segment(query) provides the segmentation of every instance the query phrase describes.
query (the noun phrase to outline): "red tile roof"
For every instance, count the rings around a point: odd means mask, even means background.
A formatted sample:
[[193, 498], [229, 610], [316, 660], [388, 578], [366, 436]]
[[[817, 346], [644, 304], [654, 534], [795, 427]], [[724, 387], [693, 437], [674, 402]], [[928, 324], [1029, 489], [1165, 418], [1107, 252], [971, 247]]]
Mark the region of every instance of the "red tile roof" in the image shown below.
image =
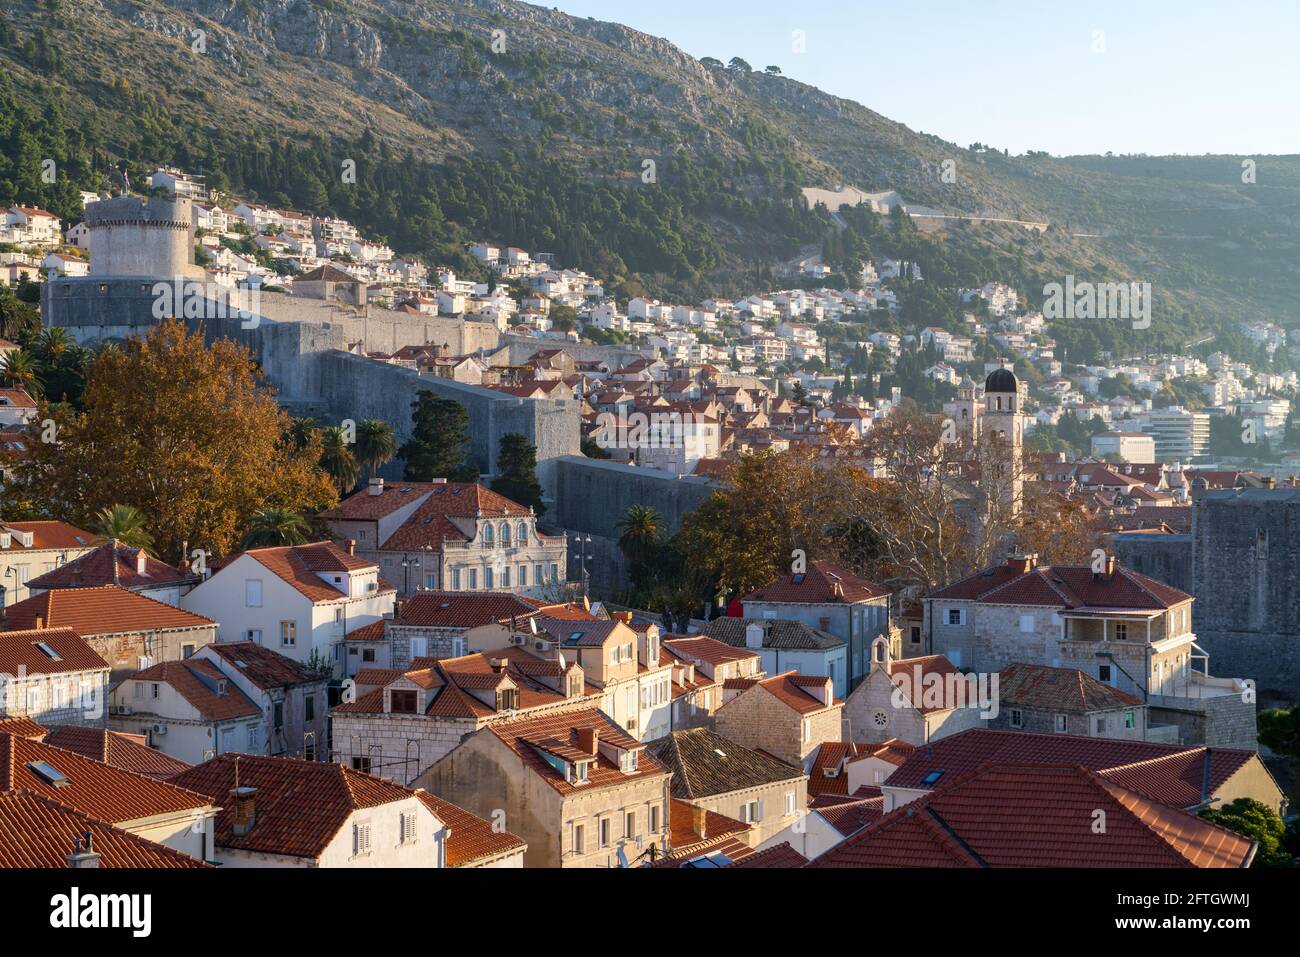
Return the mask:
[[808, 859], [796, 850], [787, 842], [782, 842], [766, 849], [747, 856], [730, 864], [728, 868], [802, 868], [808, 864]]
[[[0, 734], [0, 792], [30, 791], [57, 801], [115, 825], [170, 813], [179, 814], [209, 807], [207, 799], [183, 788], [93, 760], [77, 753], [10, 734]], [[49, 783], [29, 766], [35, 762], [45, 762], [67, 776], [67, 783], [57, 787]]]
[[[413, 797], [414, 791], [333, 763], [307, 761], [293, 758], [230, 754], [223, 754], [174, 776], [173, 783], [209, 796], [213, 803], [223, 808], [216, 817], [215, 844], [224, 848], [308, 858], [320, 856], [354, 811], [383, 805]], [[237, 774], [239, 786], [255, 788], [254, 803], [255, 824], [247, 834], [235, 835], [232, 828], [234, 804], [228, 797], [235, 785]]]
[[120, 733], [101, 728], [69, 725], [52, 729], [45, 738], [45, 743], [77, 753], [108, 765], [160, 780], [165, 779], [186, 769], [191, 765], [146, 745], [142, 736]]
[[[725, 838], [746, 834], [752, 829], [752, 825], [707, 809], [690, 804], [674, 796], [670, 799], [669, 816], [670, 842], [673, 856], [678, 857], [692, 849], [721, 841]], [[698, 813], [703, 813], [704, 837], [695, 830]]]
[[23, 551], [45, 549], [81, 549], [90, 547], [99, 539], [95, 534], [60, 521], [9, 521], [0, 523], [0, 530], [11, 530], [31, 533], [33, 545], [25, 547], [17, 535], [13, 536], [9, 547], [0, 551]]
[[1192, 596], [1172, 587], [1117, 565], [1113, 574], [1094, 575], [1089, 566], [1038, 566], [1025, 573], [1022, 567], [997, 566], [962, 580], [928, 595], [928, 599], [972, 600], [989, 604], [1040, 605], [1073, 609], [1130, 609], [1159, 610], [1192, 600]]
[[418, 788], [415, 794], [448, 829], [446, 861], [448, 867], [467, 867], [508, 854], [524, 852], [528, 845], [522, 839], [507, 831], [497, 831], [491, 823], [452, 803]]
[[29, 717], [21, 717], [0, 717], [0, 733], [7, 733], [39, 741], [43, 741], [49, 730]]
[[1003, 706], [1017, 705], [1060, 712], [1082, 714], [1097, 711], [1139, 706], [1142, 702], [1137, 698], [1103, 683], [1080, 670], [1019, 663], [1014, 663], [1002, 669], [999, 675], [999, 696]]
[[[1255, 842], [1182, 811], [1158, 804], [1081, 767], [1046, 764], [986, 764], [897, 809], [818, 858], [813, 867], [878, 867], [901, 866], [991, 867], [1244, 867], [1253, 856]], [[1098, 810], [1104, 812], [1105, 830], [1096, 828]]]
[[690, 660], [707, 663], [713, 666], [739, 660], [757, 659], [761, 657], [757, 651], [745, 648], [739, 648], [722, 641], [702, 635], [698, 636], [665, 637], [662, 642], [662, 646], [670, 650], [679, 657]]
[[248, 641], [212, 643], [204, 646], [203, 654], [218, 656], [228, 664], [224, 670], [230, 673], [238, 672], [247, 678], [253, 686], [264, 690], [285, 688], [301, 684], [324, 682], [328, 679], [311, 671], [303, 665], [270, 649]]
[[[85, 587], [117, 584], [129, 589], [155, 588], [186, 583], [198, 582], [198, 578], [187, 571], [181, 571], [138, 550], [115, 541], [104, 543], [81, 556], [29, 581], [29, 588], [36, 590], [73, 587]], [[144, 572], [139, 571], [138, 559], [142, 553], [144, 558]]]
[[928, 676], [933, 675], [940, 681], [946, 681], [949, 676], [961, 675], [945, 655], [940, 654], [906, 659], [891, 660], [888, 665], [893, 686], [912, 701], [914, 709], [924, 714], [951, 709], [958, 703], [944, 703], [942, 695], [938, 703], [924, 704], [933, 697], [925, 694], [926, 689], [932, 686]]
[[120, 829], [107, 822], [85, 814], [44, 795], [23, 791], [0, 794], [0, 868], [68, 868], [67, 858], [89, 831], [93, 851], [99, 855], [98, 867], [108, 869], [133, 868], [206, 868], [212, 865]]
[[[1067, 735], [975, 728], [942, 738], [918, 748], [889, 778], [888, 787], [926, 790], [989, 762], [1015, 763], [1019, 762], [1050, 763], [1081, 766], [1115, 779], [1121, 785], [1175, 807], [1190, 808], [1212, 795], [1234, 774], [1258, 756], [1253, 750], [1191, 747]], [[940, 771], [940, 779], [926, 784], [926, 776]]]
[[[319, 542], [306, 545], [255, 549], [241, 553], [252, 558], [315, 603], [343, 601], [348, 597], [344, 591], [328, 583], [318, 576], [320, 572], [334, 572], [378, 570], [378, 566], [373, 562], [357, 558], [330, 542]], [[380, 583], [381, 592], [394, 590]], [[233, 556], [224, 566], [228, 567], [238, 556]]]
[[414, 549], [428, 544], [440, 549], [443, 540], [468, 541], [466, 534], [452, 522], [452, 518], [474, 519], [481, 515], [488, 517], [506, 516], [526, 517], [532, 514], [529, 509], [477, 484], [469, 483], [423, 483], [402, 482], [385, 485], [382, 494], [372, 495], [368, 489], [357, 492], [322, 514], [322, 519], [338, 521], [377, 520], [423, 498], [413, 513], [380, 546], [384, 549]]
[[848, 796], [848, 776], [845, 769], [848, 763], [871, 757], [877, 757], [896, 766], [902, 764], [914, 749], [913, 745], [896, 738], [880, 743], [821, 742], [809, 771], [808, 793], [810, 797], [826, 795]]
[[393, 623], [397, 625], [466, 629], [509, 620], [513, 616], [521, 620], [534, 614], [544, 603], [538, 600], [507, 592], [468, 592], [420, 591], [405, 602]]
[[[800, 714], [809, 714], [831, 707], [842, 706], [842, 701], [832, 698], [832, 705], [827, 705], [819, 694], [820, 689], [832, 680], [828, 677], [804, 675], [790, 671], [763, 679], [728, 679], [724, 684], [725, 689], [742, 688], [742, 694], [751, 693], [754, 686], [759, 686], [783, 703]], [[722, 705], [726, 708], [738, 699], [739, 695]]]
[[[196, 709], [204, 721], [222, 721], [262, 715], [260, 708], [214, 665], [205, 659], [190, 658], [182, 661], [161, 662], [127, 677], [128, 681], [158, 682], [170, 686], [187, 702]], [[223, 683], [226, 691], [220, 694], [217, 689]], [[146, 706], [136, 710], [149, 711]]]
[[[618, 786], [628, 781], [654, 776], [668, 776], [667, 769], [643, 749], [644, 745], [632, 738], [603, 713], [593, 708], [544, 715], [488, 725], [481, 733], [491, 733], [519, 755], [524, 764], [558, 792], [567, 795]], [[592, 755], [586, 784], [572, 784], [541, 755], [543, 751], [570, 760], [579, 756], [579, 733], [594, 731], [601, 740], [621, 749], [640, 751], [637, 770], [626, 774], [603, 754]]]
[[805, 572], [786, 575], [742, 598], [743, 602], [774, 603], [850, 603], [886, 597], [890, 594], [888, 590], [843, 568], [821, 560], [810, 561]]
[[822, 800], [814, 810], [845, 838], [880, 820], [883, 815], [884, 798], [882, 794], [869, 797], [847, 798], [837, 803]]
[[36, 617], [41, 617], [45, 628], [69, 628], [83, 637], [174, 629], [185, 629], [203, 627], [216, 628], [216, 623], [210, 619], [136, 593], [115, 585], [85, 588], [59, 588], [30, 597], [5, 609], [5, 620], [9, 629], [34, 629]]
[[[59, 674], [110, 669], [110, 664], [70, 628], [44, 628], [40, 630], [29, 630], [0, 632], [0, 673], [11, 675]], [[41, 645], [50, 648], [57, 657], [52, 657], [41, 649]]]

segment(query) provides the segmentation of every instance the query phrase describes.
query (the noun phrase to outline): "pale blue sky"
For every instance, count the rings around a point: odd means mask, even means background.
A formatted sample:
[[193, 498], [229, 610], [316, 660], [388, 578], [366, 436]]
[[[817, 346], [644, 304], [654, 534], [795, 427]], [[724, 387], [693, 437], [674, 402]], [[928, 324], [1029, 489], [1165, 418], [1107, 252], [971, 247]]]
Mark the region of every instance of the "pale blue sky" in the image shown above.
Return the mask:
[[[757, 69], [773, 63], [787, 75], [861, 103], [916, 130], [933, 133], [964, 146], [977, 141], [1016, 153], [1039, 148], [1054, 153], [1219, 153], [1241, 155], [1300, 153], [1300, 0], [890, 0], [550, 0], [566, 13], [615, 21], [671, 41], [693, 56], [742, 57]], [[806, 53], [792, 52], [795, 30], [805, 31]], [[1093, 52], [1095, 30], [1104, 33], [1104, 52]]]

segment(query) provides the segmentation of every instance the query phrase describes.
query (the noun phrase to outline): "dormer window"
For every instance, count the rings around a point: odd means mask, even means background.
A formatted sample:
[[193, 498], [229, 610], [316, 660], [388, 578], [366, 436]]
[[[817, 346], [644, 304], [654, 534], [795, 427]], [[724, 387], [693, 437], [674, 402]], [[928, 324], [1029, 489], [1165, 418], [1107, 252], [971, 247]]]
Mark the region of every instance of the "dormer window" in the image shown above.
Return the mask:
[[638, 756], [639, 752], [630, 750], [620, 753], [620, 770], [624, 773], [634, 773], [638, 768]]
[[389, 692], [390, 698], [390, 713], [416, 714], [417, 710], [417, 693], [412, 690], [392, 690]]
[[519, 692], [517, 688], [497, 690], [495, 698], [496, 711], [507, 711], [518, 710], [519, 704]]
[[588, 762], [582, 761], [577, 762], [573, 762], [567, 765], [568, 775], [568, 782], [575, 784], [587, 783]]

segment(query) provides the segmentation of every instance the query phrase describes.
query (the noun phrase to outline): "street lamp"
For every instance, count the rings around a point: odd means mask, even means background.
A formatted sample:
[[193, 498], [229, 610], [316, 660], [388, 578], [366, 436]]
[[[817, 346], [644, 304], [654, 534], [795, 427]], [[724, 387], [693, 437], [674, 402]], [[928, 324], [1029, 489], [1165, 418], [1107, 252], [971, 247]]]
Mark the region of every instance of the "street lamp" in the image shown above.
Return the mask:
[[410, 591], [409, 584], [409, 572], [410, 568], [420, 566], [422, 560], [418, 557], [413, 559], [405, 554], [400, 564], [404, 571], [404, 595], [409, 595]]
[[585, 535], [579, 534], [573, 538], [578, 548], [573, 557], [580, 562], [581, 577], [583, 588], [583, 597], [587, 599], [589, 588], [589, 573], [587, 569], [587, 562], [595, 559], [591, 549], [592, 538], [590, 534]]

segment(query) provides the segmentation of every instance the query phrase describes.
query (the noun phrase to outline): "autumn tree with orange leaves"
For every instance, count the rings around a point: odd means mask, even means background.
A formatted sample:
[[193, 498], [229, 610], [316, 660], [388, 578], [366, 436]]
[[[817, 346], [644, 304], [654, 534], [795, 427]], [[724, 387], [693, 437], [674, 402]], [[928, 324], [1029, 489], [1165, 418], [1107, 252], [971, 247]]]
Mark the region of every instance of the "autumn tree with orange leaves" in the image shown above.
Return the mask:
[[82, 413], [63, 405], [42, 405], [26, 432], [27, 458], [8, 463], [14, 474], [0, 497], [0, 507], [90, 527], [101, 509], [130, 505], [145, 515], [158, 555], [172, 564], [181, 561], [184, 544], [220, 556], [234, 549], [250, 517], [261, 509], [280, 508], [309, 515], [335, 503], [338, 497], [330, 478], [319, 467], [321, 449], [318, 435], [302, 448], [287, 438], [291, 419], [276, 403], [272, 389], [259, 387], [257, 371], [246, 348], [225, 338], [206, 346], [201, 333], [189, 333], [181, 322], [170, 321], [150, 329], [145, 337], [100, 351], [88, 370]]

